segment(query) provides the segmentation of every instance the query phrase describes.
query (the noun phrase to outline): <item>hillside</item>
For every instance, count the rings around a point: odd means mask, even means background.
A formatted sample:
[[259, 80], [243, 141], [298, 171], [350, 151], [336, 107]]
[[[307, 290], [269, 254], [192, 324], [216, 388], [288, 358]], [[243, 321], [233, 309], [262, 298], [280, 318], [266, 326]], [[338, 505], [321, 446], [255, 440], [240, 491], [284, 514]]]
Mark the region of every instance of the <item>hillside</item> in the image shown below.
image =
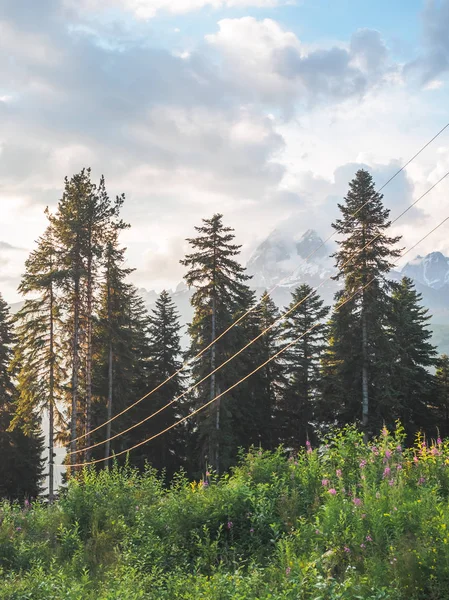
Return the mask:
[[0, 598], [11, 600], [170, 600], [174, 599], [235, 600], [422, 600], [447, 598], [449, 551], [448, 535], [449, 521], [449, 441], [404, 450], [400, 432], [392, 436], [385, 431], [367, 447], [354, 429], [348, 429], [316, 450], [310, 447], [288, 457], [280, 451], [271, 453], [255, 450], [244, 457], [232, 473], [220, 479], [207, 472], [200, 481], [190, 483], [180, 475], [169, 490], [149, 471], [142, 475], [126, 469], [81, 474], [78, 480], [73, 479], [60, 500], [52, 508], [39, 503], [12, 506], [5, 502], [0, 506]]

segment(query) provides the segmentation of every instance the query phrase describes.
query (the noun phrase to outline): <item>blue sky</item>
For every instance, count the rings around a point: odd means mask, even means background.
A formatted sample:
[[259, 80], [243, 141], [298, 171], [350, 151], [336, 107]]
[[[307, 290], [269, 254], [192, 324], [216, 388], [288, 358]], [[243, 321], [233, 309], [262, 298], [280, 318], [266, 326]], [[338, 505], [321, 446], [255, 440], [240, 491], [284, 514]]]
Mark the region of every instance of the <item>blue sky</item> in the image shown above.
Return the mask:
[[[299, 232], [312, 226], [327, 238], [337, 205], [359, 165], [369, 168], [380, 185], [448, 121], [449, 39], [449, 0], [370, 1], [366, 0], [213, 0], [39, 0], [0, 0], [0, 200], [2, 211], [0, 226], [0, 290], [10, 302], [17, 299], [16, 289], [26, 254], [45, 227], [44, 208], [54, 209], [61, 194], [64, 177], [90, 165], [95, 179], [104, 173], [110, 194], [126, 193], [125, 217], [133, 227], [124, 235], [136, 283], [149, 289], [176, 286], [183, 274], [179, 262], [195, 223], [220, 210], [242, 244], [244, 261], [276, 224], [287, 218], [295, 222]], [[449, 169], [449, 137], [446, 133], [385, 190], [385, 202], [394, 214], [406, 207]], [[398, 224], [397, 232], [404, 236], [404, 245], [412, 244], [445, 213], [447, 190], [443, 186]], [[438, 249], [449, 253], [448, 236], [443, 229], [416, 252]]]

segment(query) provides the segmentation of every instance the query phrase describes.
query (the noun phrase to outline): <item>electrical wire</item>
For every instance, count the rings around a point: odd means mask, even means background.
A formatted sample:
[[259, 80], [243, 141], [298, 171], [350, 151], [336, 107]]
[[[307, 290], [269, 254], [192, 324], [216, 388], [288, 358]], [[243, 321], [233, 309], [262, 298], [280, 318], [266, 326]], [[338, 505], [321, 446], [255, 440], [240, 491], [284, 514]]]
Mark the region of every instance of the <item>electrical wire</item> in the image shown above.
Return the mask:
[[[133, 450], [161, 436], [180, 424], [204, 410], [213, 403], [248, 379], [257, 372], [283, 353], [316, 328], [321, 322], [317, 322], [305, 332], [304, 332], [248, 374], [219, 394], [188, 415], [180, 419], [170, 426], [131, 447], [114, 454], [110, 457], [93, 460], [88, 462], [69, 465], [71, 467], [84, 467], [102, 462], [111, 458], [116, 458]], [[449, 217], [448, 216], [405, 252], [401, 254], [395, 262], [406, 255], [449, 220]], [[351, 296], [340, 303], [335, 309], [336, 312], [374, 282], [377, 278], [372, 278], [369, 282], [354, 292]]]

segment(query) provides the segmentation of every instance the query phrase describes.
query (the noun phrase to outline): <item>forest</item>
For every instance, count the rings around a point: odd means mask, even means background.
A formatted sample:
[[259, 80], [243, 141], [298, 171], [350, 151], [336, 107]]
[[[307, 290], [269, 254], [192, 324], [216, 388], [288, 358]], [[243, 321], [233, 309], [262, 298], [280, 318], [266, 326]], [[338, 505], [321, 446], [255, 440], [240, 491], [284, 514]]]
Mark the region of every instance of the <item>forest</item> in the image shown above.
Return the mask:
[[[129, 226], [121, 217], [125, 195], [110, 199], [103, 176], [95, 183], [88, 168], [65, 180], [63, 194], [54, 211], [46, 210], [47, 226], [27, 259], [19, 290], [25, 302], [14, 316], [0, 297], [0, 498], [0, 568], [5, 576], [0, 588], [1, 598], [370, 598], [437, 598], [448, 581], [447, 525], [449, 404], [449, 358], [431, 345], [430, 317], [411, 279], [391, 280], [390, 272], [402, 255], [401, 237], [391, 235], [389, 212], [368, 171], [358, 170], [350, 184], [333, 225], [338, 248], [333, 256], [338, 287], [333, 306], [326, 306], [317, 291], [305, 283], [293, 291], [289, 307], [277, 307], [267, 291], [257, 298], [240, 259], [233, 229], [220, 213], [204, 219], [188, 242], [189, 252], [180, 259], [192, 295], [193, 319], [187, 326], [188, 348], [181, 349], [182, 325], [170, 292], [163, 290], [149, 313], [134, 284], [120, 235]], [[55, 446], [66, 447], [64, 486], [55, 488]], [[42, 416], [48, 416], [49, 432], [42, 432]], [[435, 564], [435, 546], [441, 555]]]

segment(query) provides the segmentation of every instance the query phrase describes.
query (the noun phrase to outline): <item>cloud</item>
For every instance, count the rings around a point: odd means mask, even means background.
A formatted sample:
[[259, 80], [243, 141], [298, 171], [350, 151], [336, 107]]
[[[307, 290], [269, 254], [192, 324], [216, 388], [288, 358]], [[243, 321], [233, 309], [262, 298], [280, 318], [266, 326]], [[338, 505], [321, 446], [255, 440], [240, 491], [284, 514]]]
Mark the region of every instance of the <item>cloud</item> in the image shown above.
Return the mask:
[[18, 247], [6, 242], [2, 241], [0, 241], [0, 251], [9, 250], [15, 251], [18, 250], [23, 250], [23, 248]]
[[110, 9], [112, 5], [123, 9], [130, 12], [138, 19], [151, 19], [161, 12], [176, 14], [184, 14], [205, 8], [209, 8], [217, 10], [223, 9], [250, 8], [273, 8], [285, 4], [294, 4], [293, 0], [80, 0], [65, 0], [66, 5], [73, 7], [76, 6], [85, 10], [98, 11]]
[[348, 48], [339, 47], [308, 49], [293, 33], [282, 28], [280, 24], [271, 19], [258, 20], [253, 17], [245, 17], [238, 19], [224, 19], [218, 22], [219, 32], [206, 36], [207, 42], [218, 50], [224, 61], [223, 76], [256, 101], [292, 107], [296, 101], [308, 104], [340, 101], [353, 96], [361, 96], [387, 73], [387, 49], [377, 31], [365, 29], [357, 31], [352, 37]]
[[418, 58], [405, 65], [405, 73], [409, 75], [417, 73], [420, 77], [422, 82], [427, 85], [427, 89], [436, 89], [436, 86], [430, 87], [435, 79], [442, 74], [449, 72], [449, 37], [448, 33], [449, 25], [449, 0], [427, 0], [422, 15], [423, 37], [423, 49]]

